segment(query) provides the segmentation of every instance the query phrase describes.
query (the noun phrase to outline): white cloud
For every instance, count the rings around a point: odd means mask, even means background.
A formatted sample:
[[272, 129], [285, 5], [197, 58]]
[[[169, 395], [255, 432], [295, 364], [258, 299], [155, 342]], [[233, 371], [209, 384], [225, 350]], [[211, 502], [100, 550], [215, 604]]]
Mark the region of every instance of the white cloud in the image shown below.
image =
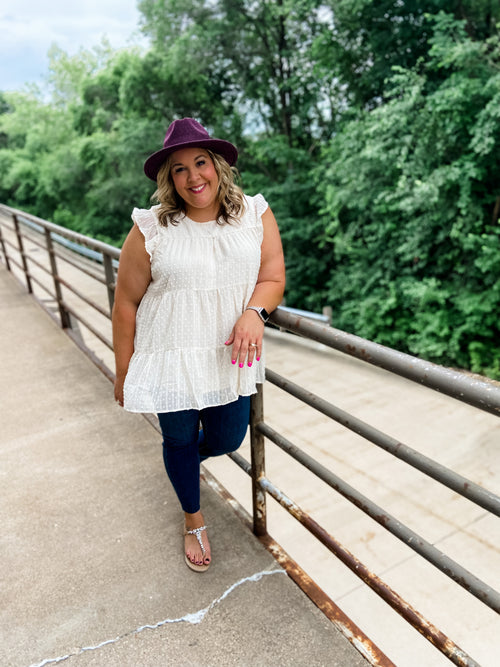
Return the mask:
[[70, 54], [74, 54], [81, 48], [89, 49], [99, 44], [105, 35], [115, 49], [141, 42], [139, 31], [139, 21], [140, 15], [136, 7], [136, 0], [79, 0], [78, 4], [67, 0], [20, 0], [7, 2], [0, 0], [0, 90], [21, 89], [25, 83], [38, 82], [47, 72], [48, 64], [47, 53], [51, 45], [55, 43], [62, 49]]

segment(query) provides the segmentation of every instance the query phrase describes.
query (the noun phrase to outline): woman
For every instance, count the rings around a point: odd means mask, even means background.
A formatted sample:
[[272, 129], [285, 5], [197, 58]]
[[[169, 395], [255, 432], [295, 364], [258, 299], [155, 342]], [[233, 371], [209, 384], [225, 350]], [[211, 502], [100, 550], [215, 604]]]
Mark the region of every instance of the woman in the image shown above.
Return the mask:
[[166, 470], [181, 504], [185, 519], [185, 561], [192, 570], [205, 572], [211, 561], [211, 553], [200, 503], [200, 462], [210, 456], [225, 454], [240, 447], [249, 423], [250, 395], [256, 392], [256, 383], [264, 382], [263, 337], [265, 320], [282, 300], [285, 278], [283, 254], [276, 219], [262, 196], [248, 197], [234, 184], [232, 167], [239, 155], [232, 143], [211, 137], [195, 119], [187, 118], [174, 121], [168, 128], [163, 148], [150, 156], [143, 167], [147, 176], [158, 183], [155, 197], [159, 204], [149, 209], [134, 209], [132, 216], [134, 223], [121, 251], [113, 314], [113, 334], [116, 365], [115, 400], [129, 412], [157, 412], [163, 435], [163, 453]]

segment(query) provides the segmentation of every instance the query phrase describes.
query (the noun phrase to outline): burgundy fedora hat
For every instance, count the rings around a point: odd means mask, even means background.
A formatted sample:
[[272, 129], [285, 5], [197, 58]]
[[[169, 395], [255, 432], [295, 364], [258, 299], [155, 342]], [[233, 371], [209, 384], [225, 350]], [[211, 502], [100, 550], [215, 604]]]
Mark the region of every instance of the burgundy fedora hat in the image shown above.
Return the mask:
[[156, 181], [158, 172], [161, 166], [170, 154], [182, 148], [193, 147], [199, 147], [212, 150], [222, 156], [228, 163], [231, 166], [235, 164], [238, 156], [238, 152], [235, 146], [229, 142], [221, 139], [211, 138], [206, 129], [198, 122], [192, 118], [183, 118], [173, 121], [170, 125], [167, 131], [162, 149], [149, 156], [144, 165], [144, 172], [151, 180]]

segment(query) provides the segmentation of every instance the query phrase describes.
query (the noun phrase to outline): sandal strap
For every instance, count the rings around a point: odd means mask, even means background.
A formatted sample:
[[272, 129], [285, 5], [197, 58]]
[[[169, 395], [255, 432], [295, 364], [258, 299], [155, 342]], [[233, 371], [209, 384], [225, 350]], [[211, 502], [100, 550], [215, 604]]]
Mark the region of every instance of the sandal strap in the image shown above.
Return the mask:
[[201, 535], [202, 531], [206, 530], [206, 525], [201, 527], [190, 530], [186, 530], [185, 532], [186, 534], [195, 535], [200, 546], [202, 550], [202, 554], [204, 558], [206, 551], [202, 541]]

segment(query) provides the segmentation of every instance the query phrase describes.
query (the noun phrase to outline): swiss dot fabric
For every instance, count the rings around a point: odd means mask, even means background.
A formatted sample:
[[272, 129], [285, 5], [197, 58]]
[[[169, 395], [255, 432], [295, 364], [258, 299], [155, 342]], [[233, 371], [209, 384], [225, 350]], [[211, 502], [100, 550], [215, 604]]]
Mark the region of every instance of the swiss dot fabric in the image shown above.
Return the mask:
[[146, 249], [151, 258], [152, 280], [137, 310], [134, 349], [124, 386], [124, 408], [132, 412], [168, 412], [222, 405], [256, 392], [256, 383], [264, 382], [264, 357], [250, 367], [231, 364], [231, 347], [224, 344], [237, 320], [244, 310], [255, 288], [260, 266], [263, 233], [262, 216], [268, 205], [262, 195], [245, 198], [245, 209], [239, 221], [221, 225], [214, 221], [199, 224], [184, 215], [177, 225], [160, 226], [156, 214], [157, 206], [147, 209], [134, 209], [131, 217], [144, 236]]

